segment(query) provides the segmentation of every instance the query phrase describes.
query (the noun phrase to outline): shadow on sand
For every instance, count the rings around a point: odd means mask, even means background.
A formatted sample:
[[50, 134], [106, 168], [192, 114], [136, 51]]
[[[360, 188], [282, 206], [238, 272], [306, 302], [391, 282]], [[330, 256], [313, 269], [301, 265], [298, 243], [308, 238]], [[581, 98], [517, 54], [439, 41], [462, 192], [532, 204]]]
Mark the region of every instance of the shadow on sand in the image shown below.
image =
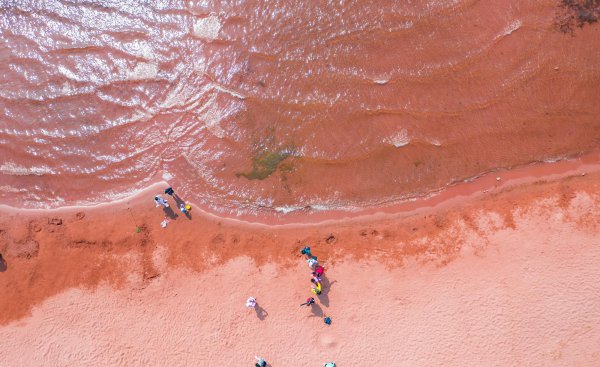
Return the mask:
[[317, 295], [317, 296], [319, 300], [325, 307], [329, 307], [329, 298], [328, 294], [332, 285], [337, 281], [330, 282], [324, 273], [321, 278], [322, 287], [322, 291], [320, 295]]
[[7, 269], [7, 263], [4, 258], [0, 258], [0, 272], [5, 272]]
[[312, 315], [308, 316], [311, 317], [317, 317], [321, 318], [324, 317], [324, 312], [322, 308], [317, 304], [315, 303], [311, 305], [311, 309]]
[[265, 320], [268, 315], [268, 312], [263, 308], [259, 305], [257, 304], [255, 308], [255, 311], [257, 316], [261, 321]]
[[175, 220], [178, 216], [172, 209], [171, 207], [163, 207], [163, 210], [165, 214], [165, 216], [173, 220]]

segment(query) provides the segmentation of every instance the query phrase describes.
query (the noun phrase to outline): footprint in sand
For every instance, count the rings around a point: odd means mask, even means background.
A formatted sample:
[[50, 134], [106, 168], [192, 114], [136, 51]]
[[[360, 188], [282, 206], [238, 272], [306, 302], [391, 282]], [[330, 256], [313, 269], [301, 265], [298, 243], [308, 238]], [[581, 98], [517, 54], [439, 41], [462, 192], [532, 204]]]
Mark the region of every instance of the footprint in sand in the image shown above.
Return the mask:
[[319, 343], [322, 347], [327, 348], [333, 348], [337, 346], [337, 343], [332, 335], [328, 334], [321, 334], [319, 338]]

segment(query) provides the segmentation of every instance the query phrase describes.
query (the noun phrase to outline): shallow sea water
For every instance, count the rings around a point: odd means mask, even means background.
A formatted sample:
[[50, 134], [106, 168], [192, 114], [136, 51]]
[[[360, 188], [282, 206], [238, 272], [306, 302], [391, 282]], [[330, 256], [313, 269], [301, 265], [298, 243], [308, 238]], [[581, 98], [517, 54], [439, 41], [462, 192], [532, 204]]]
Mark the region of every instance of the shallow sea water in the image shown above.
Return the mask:
[[284, 213], [305, 208], [317, 210], [349, 209], [403, 200], [491, 170], [579, 154], [600, 147], [600, 106], [597, 102], [600, 77], [600, 27], [591, 25], [565, 35], [556, 26], [557, 2], [500, 1], [491, 3], [464, 1], [268, 1], [5, 1], [0, 3], [0, 202], [18, 207], [41, 208], [102, 202], [121, 198], [165, 177], [184, 198], [223, 214]]

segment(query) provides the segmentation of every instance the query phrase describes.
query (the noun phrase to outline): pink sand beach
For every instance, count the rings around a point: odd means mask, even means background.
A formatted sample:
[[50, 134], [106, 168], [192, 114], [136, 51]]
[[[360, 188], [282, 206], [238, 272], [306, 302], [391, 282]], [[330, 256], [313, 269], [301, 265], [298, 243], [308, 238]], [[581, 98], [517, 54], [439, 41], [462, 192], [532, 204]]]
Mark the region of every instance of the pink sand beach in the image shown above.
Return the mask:
[[[393, 1], [389, 0], [340, 1], [20, 0], [0, 3], [0, 367], [59, 366], [205, 366], [254, 367], [258, 355], [272, 367], [320, 367], [331, 361], [338, 367], [525, 366], [600, 367], [600, 0]], [[311, 292], [311, 271], [301, 250], [308, 245], [324, 270], [320, 294]], [[250, 296], [258, 301], [255, 309], [244, 306]], [[309, 307], [299, 305], [312, 296], [317, 301]], [[159, 194], [169, 205], [154, 205]]]

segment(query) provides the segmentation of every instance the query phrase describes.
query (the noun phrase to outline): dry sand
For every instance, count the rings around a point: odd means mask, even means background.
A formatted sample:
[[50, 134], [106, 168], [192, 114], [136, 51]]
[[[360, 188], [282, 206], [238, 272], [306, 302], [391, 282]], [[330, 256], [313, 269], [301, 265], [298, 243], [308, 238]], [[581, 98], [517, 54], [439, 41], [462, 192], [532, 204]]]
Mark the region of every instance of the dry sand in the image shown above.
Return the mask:
[[[249, 225], [194, 213], [192, 220], [180, 217], [161, 229], [162, 212], [145, 196], [96, 208], [49, 211], [14, 211], [4, 208], [0, 221], [0, 248], [6, 259], [6, 267], [0, 274], [0, 341], [3, 345], [1, 366], [63, 366], [86, 365], [161, 366], [252, 366], [254, 354], [262, 356], [273, 366], [320, 366], [324, 361], [335, 360], [340, 367], [365, 365], [390, 366], [596, 366], [600, 358], [600, 173], [596, 171], [554, 179], [495, 189], [478, 196], [464, 197], [462, 201], [393, 215], [379, 214], [312, 225]], [[309, 295], [309, 270], [298, 249], [308, 244], [326, 265], [326, 290], [312, 309], [298, 307]], [[249, 295], [258, 298], [259, 311], [245, 310], [244, 302]], [[323, 324], [322, 313], [332, 316], [332, 326]], [[142, 226], [142, 233], [135, 233], [135, 224]]]

